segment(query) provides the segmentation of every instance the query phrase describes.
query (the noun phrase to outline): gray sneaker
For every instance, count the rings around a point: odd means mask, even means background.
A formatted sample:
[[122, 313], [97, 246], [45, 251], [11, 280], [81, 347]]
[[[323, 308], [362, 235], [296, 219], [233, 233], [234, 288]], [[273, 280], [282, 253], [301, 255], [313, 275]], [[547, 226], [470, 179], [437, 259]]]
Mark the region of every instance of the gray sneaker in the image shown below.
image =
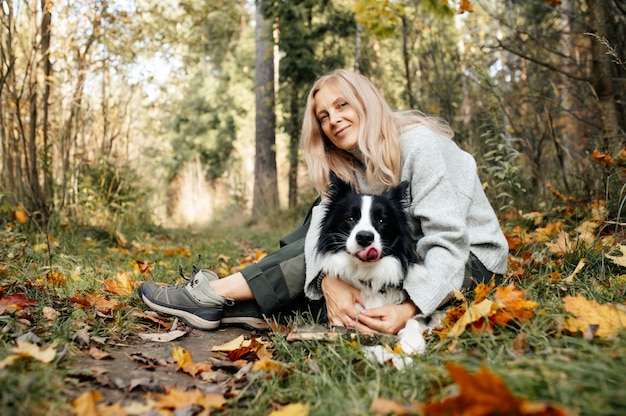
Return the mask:
[[233, 305], [234, 301], [218, 294], [210, 287], [209, 282], [218, 279], [217, 275], [211, 271], [204, 269], [194, 271], [188, 283], [175, 286], [162, 286], [152, 282], [143, 282], [139, 289], [140, 297], [146, 305], [157, 312], [178, 317], [194, 327], [206, 330], [211, 330], [219, 327], [225, 305]]
[[256, 301], [252, 300], [248, 301], [238, 301], [231, 305], [224, 305], [221, 321], [221, 326], [226, 327], [234, 326], [244, 328], [250, 330], [256, 330], [265, 331], [270, 329], [268, 322], [259, 309]]

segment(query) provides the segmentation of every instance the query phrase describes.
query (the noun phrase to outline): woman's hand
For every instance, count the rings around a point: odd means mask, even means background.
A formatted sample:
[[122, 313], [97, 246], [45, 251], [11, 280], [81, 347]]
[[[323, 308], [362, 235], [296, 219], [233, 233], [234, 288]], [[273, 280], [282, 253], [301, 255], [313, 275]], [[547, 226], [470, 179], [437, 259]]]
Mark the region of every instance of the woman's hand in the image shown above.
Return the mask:
[[357, 327], [357, 323], [356, 319], [359, 311], [355, 305], [361, 303], [359, 290], [337, 278], [330, 276], [326, 276], [321, 283], [321, 288], [326, 302], [328, 321], [331, 326], [343, 326], [349, 328], [353, 328]]
[[385, 306], [362, 311], [358, 317], [358, 323], [363, 325], [374, 331], [390, 334], [395, 334], [400, 330], [406, 326], [407, 321], [417, 314], [418, 310], [414, 303], [408, 300], [401, 304]]

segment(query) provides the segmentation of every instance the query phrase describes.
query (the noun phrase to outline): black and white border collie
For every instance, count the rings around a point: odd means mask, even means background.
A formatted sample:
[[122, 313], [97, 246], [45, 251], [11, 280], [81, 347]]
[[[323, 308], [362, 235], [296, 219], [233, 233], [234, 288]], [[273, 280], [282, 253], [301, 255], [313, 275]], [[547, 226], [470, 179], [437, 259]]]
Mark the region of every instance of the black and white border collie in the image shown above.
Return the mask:
[[[321, 221], [316, 249], [322, 272], [331, 277], [337, 277], [360, 290], [362, 306], [357, 304], [357, 308], [369, 309], [382, 306], [402, 303], [408, 297], [402, 285], [408, 276], [412, 274], [418, 279], [426, 273], [425, 268], [418, 264], [415, 241], [406, 209], [408, 201], [409, 182], [405, 181], [381, 194], [360, 194], [349, 184], [343, 181], [331, 172], [324, 217]], [[412, 318], [399, 333], [399, 342], [404, 353], [421, 353], [426, 349], [422, 333], [425, 327]]]

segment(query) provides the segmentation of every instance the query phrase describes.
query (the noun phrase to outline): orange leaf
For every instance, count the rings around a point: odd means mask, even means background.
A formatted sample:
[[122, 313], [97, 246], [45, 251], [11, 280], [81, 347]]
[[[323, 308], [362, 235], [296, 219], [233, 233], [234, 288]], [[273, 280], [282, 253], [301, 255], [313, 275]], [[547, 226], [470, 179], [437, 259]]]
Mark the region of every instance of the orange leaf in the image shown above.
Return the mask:
[[592, 156], [592, 157], [595, 161], [605, 165], [607, 166], [611, 166], [613, 164], [613, 160], [610, 154], [606, 153], [600, 153], [599, 149], [594, 149]]
[[473, 8], [469, 0], [461, 0], [460, 3], [460, 5], [457, 11], [458, 15], [459, 14], [466, 12], [473, 12]]
[[12, 308], [16, 310], [19, 310], [24, 308], [35, 303], [36, 301], [25, 297], [18, 294], [14, 294], [7, 297], [0, 298], [0, 307]]
[[104, 291], [110, 293], [121, 295], [129, 295], [132, 293], [134, 284], [132, 279], [123, 271], [116, 275], [116, 281], [104, 280], [103, 282], [105, 286]]
[[95, 391], [87, 391], [81, 395], [72, 402], [72, 406], [76, 415], [85, 416], [96, 416], [100, 414], [98, 410], [96, 404], [104, 397], [99, 392]]
[[22, 224], [26, 223], [28, 220], [28, 216], [25, 211], [25, 209], [22, 204], [19, 204], [17, 209], [13, 212], [13, 216], [15, 220]]
[[536, 302], [524, 299], [526, 291], [517, 289], [512, 283], [506, 287], [498, 287], [495, 296], [495, 304], [498, 308], [490, 318], [493, 323], [497, 325], [505, 325], [512, 320], [516, 320], [519, 322], [524, 322], [531, 318], [534, 312], [533, 311], [538, 305]]
[[67, 299], [71, 301], [77, 303], [82, 306], [87, 307], [94, 307], [97, 311], [102, 313], [107, 314], [114, 310], [119, 309], [120, 306], [117, 301], [104, 298], [102, 295], [93, 293], [85, 293], [77, 292], [74, 297], [69, 298]]
[[531, 403], [516, 397], [509, 391], [500, 377], [492, 373], [485, 367], [481, 368], [474, 376], [458, 364], [447, 362], [446, 367], [451, 377], [459, 388], [459, 395], [445, 398], [440, 401], [427, 402], [424, 406], [424, 414], [429, 415], [462, 415], [467, 416], [504, 415], [566, 416], [566, 412], [562, 408], [540, 403]]

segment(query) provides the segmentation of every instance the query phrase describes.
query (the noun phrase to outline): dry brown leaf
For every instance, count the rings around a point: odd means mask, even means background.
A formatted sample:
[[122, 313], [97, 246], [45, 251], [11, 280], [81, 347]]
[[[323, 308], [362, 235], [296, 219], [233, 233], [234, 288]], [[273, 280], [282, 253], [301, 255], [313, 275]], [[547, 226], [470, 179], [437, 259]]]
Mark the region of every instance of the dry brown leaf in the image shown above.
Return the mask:
[[371, 402], [370, 409], [371, 411], [378, 414], [392, 414], [400, 416], [419, 415], [423, 415], [423, 404], [415, 402], [410, 405], [405, 405], [389, 399], [378, 397]]
[[509, 391], [500, 377], [492, 373], [485, 367], [481, 368], [474, 376], [458, 364], [447, 362], [446, 367], [452, 379], [460, 387], [457, 395], [445, 398], [440, 401], [430, 401], [423, 406], [425, 415], [474, 416], [497, 415], [516, 415], [521, 416], [525, 415], [544, 416], [563, 416], [567, 415], [564, 409], [544, 403], [530, 403], [523, 399], [518, 398]]
[[45, 306], [42, 311], [42, 314], [44, 318], [50, 321], [53, 321], [59, 318], [60, 314], [61, 313], [56, 310], [48, 306]]
[[98, 311], [104, 314], [107, 314], [119, 308], [120, 306], [116, 300], [107, 299], [101, 295], [96, 293], [91, 293], [78, 292], [72, 297], [67, 299], [78, 304], [84, 307], [94, 307]]
[[140, 338], [150, 341], [155, 342], [159, 342], [163, 343], [166, 342], [170, 342], [183, 336], [187, 334], [187, 332], [182, 330], [173, 330], [175, 331], [170, 331], [162, 333], [144, 333], [138, 334]]
[[606, 339], [615, 336], [626, 327], [626, 311], [613, 304], [599, 304], [595, 301], [590, 301], [578, 294], [576, 297], [568, 296], [563, 299], [565, 310], [575, 316], [568, 318], [563, 327], [570, 332], [575, 333], [580, 332], [584, 334], [591, 334], [591, 337], [595, 336]]
[[113, 359], [114, 357], [109, 353], [99, 349], [97, 347], [91, 346], [89, 349], [89, 354], [93, 359], [98, 360], [109, 359]]

